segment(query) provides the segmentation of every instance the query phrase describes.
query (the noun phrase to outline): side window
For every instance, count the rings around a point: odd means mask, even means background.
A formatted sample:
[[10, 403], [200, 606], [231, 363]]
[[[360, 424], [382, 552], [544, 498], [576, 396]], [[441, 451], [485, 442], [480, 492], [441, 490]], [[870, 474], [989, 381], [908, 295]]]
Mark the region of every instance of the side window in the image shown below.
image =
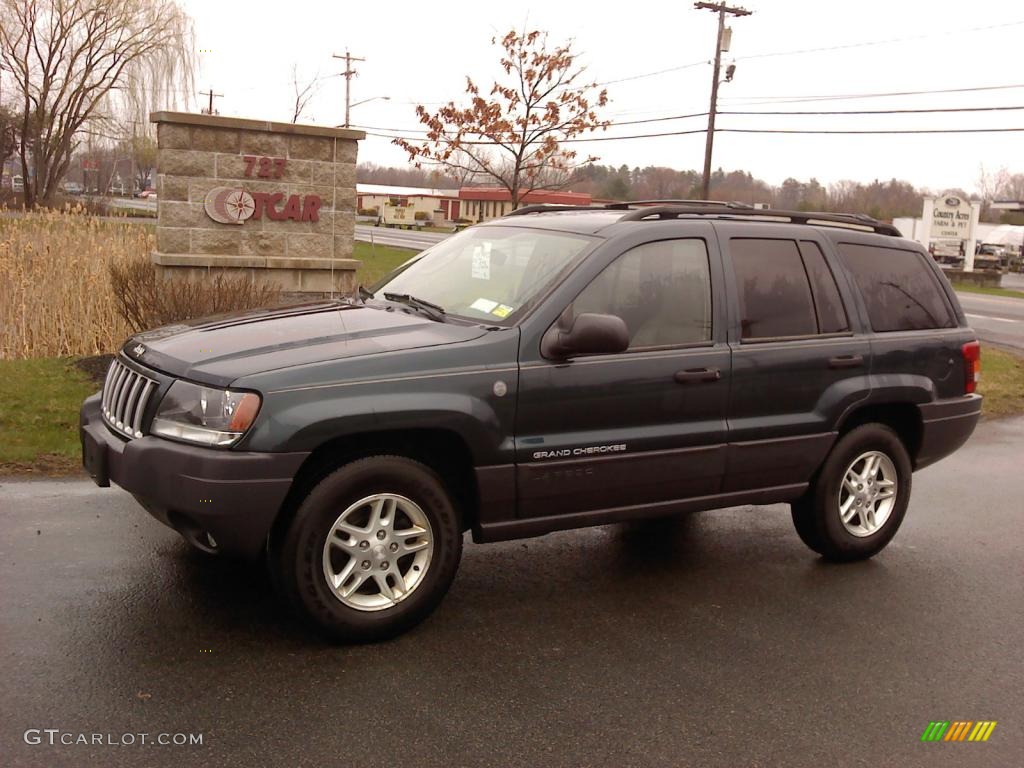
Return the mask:
[[628, 251], [607, 267], [573, 302], [573, 315], [589, 312], [616, 315], [626, 323], [630, 336], [630, 349], [691, 344], [709, 341], [711, 337], [711, 291], [707, 247], [702, 239], [679, 239], [644, 244]]
[[815, 335], [818, 331], [811, 290], [797, 244], [792, 240], [738, 238], [729, 240], [736, 280], [738, 304], [741, 316], [741, 339], [753, 339]]
[[818, 321], [819, 333], [826, 334], [850, 331], [847, 315], [839, 294], [835, 279], [825, 260], [822, 252], [818, 244], [810, 241], [800, 241], [799, 246], [811, 287]]
[[953, 327], [954, 323], [939, 282], [919, 252], [902, 249], [839, 242], [838, 248], [864, 299], [872, 328], [877, 332], [931, 329]]

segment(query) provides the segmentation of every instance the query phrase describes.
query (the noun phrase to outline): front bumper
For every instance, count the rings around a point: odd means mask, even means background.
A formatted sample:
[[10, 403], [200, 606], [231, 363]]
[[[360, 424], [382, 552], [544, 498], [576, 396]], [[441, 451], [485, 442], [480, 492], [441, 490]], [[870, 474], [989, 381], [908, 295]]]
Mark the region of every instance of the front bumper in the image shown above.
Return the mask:
[[106, 487], [112, 482], [131, 493], [156, 518], [202, 548], [211, 548], [206, 533], [213, 537], [218, 552], [254, 558], [262, 551], [271, 528], [298, 470], [309, 453], [262, 453], [221, 450], [185, 445], [151, 435], [128, 441], [112, 433], [103, 422], [100, 412], [100, 398], [98, 394], [85, 400], [80, 413], [80, 433], [83, 455], [83, 465], [99, 486]]

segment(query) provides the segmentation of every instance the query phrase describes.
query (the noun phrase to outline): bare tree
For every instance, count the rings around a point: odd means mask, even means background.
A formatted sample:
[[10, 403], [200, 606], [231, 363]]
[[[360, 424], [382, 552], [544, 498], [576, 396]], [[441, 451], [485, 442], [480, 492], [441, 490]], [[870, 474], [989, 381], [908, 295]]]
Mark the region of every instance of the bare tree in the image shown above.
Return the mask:
[[320, 81], [319, 72], [309, 81], [302, 87], [300, 87], [299, 77], [297, 64], [293, 64], [293, 83], [295, 94], [292, 123], [297, 123], [299, 119], [311, 100], [316, 94], [319, 89]]
[[[104, 112], [111, 92], [163, 56], [192, 61], [190, 20], [173, 0], [0, 0], [0, 60], [12, 74], [23, 104], [20, 157], [25, 181], [25, 207], [51, 203], [77, 144], [77, 134], [88, 121], [112, 117]], [[34, 174], [30, 174], [30, 156]]]
[[14, 113], [0, 104], [0, 188], [2, 188], [4, 169], [7, 158], [13, 154], [17, 147], [18, 132], [17, 128], [21, 121]]
[[501, 46], [500, 65], [507, 79], [495, 82], [486, 97], [470, 77], [466, 78], [467, 107], [450, 102], [431, 115], [421, 104], [415, 111], [427, 129], [426, 141], [395, 139], [394, 143], [406, 150], [417, 165], [425, 161], [442, 165], [449, 174], [493, 179], [510, 192], [513, 208], [532, 190], [559, 188], [569, 182], [575, 169], [597, 158], [578, 159], [576, 151], [564, 148], [563, 143], [590, 131], [607, 128], [611, 123], [599, 119], [597, 109], [606, 106], [608, 99], [606, 90], [597, 91], [596, 83], [582, 83], [583, 68], [578, 67], [570, 43], [549, 48], [545, 33], [512, 31], [491, 43]]

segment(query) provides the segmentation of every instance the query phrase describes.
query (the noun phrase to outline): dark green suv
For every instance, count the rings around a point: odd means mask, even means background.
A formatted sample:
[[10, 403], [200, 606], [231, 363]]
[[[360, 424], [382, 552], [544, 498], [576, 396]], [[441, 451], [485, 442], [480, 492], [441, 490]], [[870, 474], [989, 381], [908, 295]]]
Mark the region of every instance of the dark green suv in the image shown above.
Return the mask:
[[789, 503], [800, 539], [827, 559], [840, 561], [871, 557], [891, 541], [908, 507], [912, 473], [954, 451], [968, 439], [979, 417], [979, 346], [949, 285], [926, 251], [887, 225], [864, 217], [758, 210], [731, 205], [679, 203], [582, 209], [527, 208], [445, 239], [357, 297], [185, 323], [143, 333], [128, 341], [112, 363], [102, 392], [86, 400], [80, 416], [84, 463], [99, 485], [118, 484], [201, 551], [266, 558], [278, 587], [299, 610], [333, 637], [359, 641], [393, 635], [420, 621], [438, 604], [456, 574], [466, 530], [478, 543], [534, 536], [552, 531], [733, 505]]

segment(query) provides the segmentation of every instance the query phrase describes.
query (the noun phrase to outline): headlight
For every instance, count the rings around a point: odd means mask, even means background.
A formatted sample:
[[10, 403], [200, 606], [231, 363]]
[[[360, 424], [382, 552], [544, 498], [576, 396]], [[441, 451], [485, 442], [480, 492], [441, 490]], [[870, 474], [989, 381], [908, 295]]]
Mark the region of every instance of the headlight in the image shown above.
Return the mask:
[[173, 383], [161, 402], [151, 427], [151, 432], [156, 435], [202, 445], [222, 447], [231, 445], [238, 440], [253, 423], [261, 405], [260, 395], [249, 392], [234, 392], [178, 380]]

